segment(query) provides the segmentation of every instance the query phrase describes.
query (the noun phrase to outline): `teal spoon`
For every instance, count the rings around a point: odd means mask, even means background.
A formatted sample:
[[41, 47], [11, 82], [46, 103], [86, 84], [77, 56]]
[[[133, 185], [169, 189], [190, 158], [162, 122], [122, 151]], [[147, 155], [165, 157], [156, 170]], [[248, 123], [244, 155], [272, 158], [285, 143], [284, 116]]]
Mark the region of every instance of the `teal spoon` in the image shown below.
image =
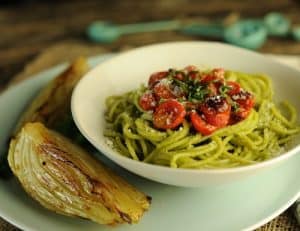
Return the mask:
[[291, 32], [293, 37], [296, 41], [300, 41], [300, 26], [298, 26], [293, 28], [292, 28]]
[[[271, 12], [264, 17], [263, 20], [258, 20], [252, 19], [239, 21], [225, 28], [222, 24], [213, 24], [204, 26], [200, 25], [194, 25], [183, 28], [183, 32], [187, 34], [199, 35], [219, 38], [223, 39], [227, 42], [238, 46], [250, 49], [257, 49], [261, 47], [265, 42], [268, 35], [277, 36], [285, 36], [289, 35], [290, 31], [290, 20], [283, 15], [279, 13], [275, 12]], [[291, 30], [293, 36], [295, 40], [300, 41], [300, 27], [296, 27]]]
[[264, 23], [268, 31], [269, 36], [270, 35], [276, 36], [280, 36], [282, 37], [291, 35], [295, 41], [300, 41], [300, 26], [293, 26], [291, 29], [291, 24], [290, 20], [283, 15], [279, 13], [274, 12], [267, 14], [264, 18]]
[[93, 42], [110, 43], [115, 41], [121, 36], [127, 34], [139, 33], [144, 32], [148, 32], [168, 30], [175, 30], [180, 29], [181, 25], [180, 21], [176, 20], [172, 20], [168, 21], [162, 21], [145, 23], [141, 23], [122, 25], [115, 25], [111, 23], [103, 21], [97, 21], [91, 24], [87, 29], [87, 34], [90, 40], [95, 41]]
[[290, 21], [283, 15], [279, 13], [273, 12], [266, 15], [263, 20], [257, 20], [253, 19], [239, 21], [231, 25], [226, 27], [222, 24], [199, 24], [183, 25], [179, 20], [163, 21], [122, 25], [116, 25], [103, 21], [98, 21], [93, 23], [88, 27], [87, 32], [88, 37], [94, 42], [109, 43], [116, 41], [121, 36], [125, 34], [130, 34], [144, 32], [149, 32], [167, 30], [178, 30], [185, 34], [212, 37], [222, 39], [231, 44], [250, 49], [259, 49], [265, 42], [268, 35], [281, 36], [285, 36], [291, 32], [295, 40], [300, 41], [300, 28], [295, 28], [290, 31]]
[[266, 41], [268, 33], [262, 22], [258, 20], [244, 20], [236, 23], [226, 28], [224, 32], [224, 40], [232, 44], [249, 49], [253, 49], [254, 50], [260, 48]]
[[288, 35], [291, 23], [289, 19], [280, 13], [273, 12], [268, 14], [264, 17], [264, 24], [267, 29], [269, 35], [276, 36], [284, 36]]
[[222, 39], [231, 44], [250, 49], [256, 49], [260, 47], [265, 43], [267, 36], [267, 31], [264, 26], [262, 22], [258, 20], [241, 20], [227, 27], [226, 27], [221, 24], [199, 25], [198, 24], [187, 26], [181, 29], [181, 32], [191, 35], [198, 35], [212, 37]]

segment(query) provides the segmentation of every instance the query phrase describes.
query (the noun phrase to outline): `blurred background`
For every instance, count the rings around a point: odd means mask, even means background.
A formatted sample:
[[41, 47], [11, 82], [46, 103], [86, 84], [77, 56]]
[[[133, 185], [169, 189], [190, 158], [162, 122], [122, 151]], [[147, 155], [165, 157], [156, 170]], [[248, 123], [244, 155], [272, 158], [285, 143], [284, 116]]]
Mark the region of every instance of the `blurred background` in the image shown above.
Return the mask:
[[[300, 25], [300, 1], [292, 0], [272, 0], [259, 1], [247, 0], [242, 1], [232, 0], [223, 1], [217, 0], [203, 1], [197, 0], [117, 0], [18, 0], [0, 0], [0, 86], [4, 85], [16, 74], [23, 70], [29, 62], [51, 47], [62, 56], [58, 61], [63, 61], [63, 55], [66, 60], [71, 58], [80, 52], [84, 55], [92, 55], [107, 52], [115, 52], [147, 44], [169, 41], [192, 40], [217, 40], [224, 41], [223, 38], [208, 36], [185, 34], [180, 31], [170, 30], [155, 32], [147, 32], [124, 35], [112, 42], [104, 44], [91, 41], [86, 34], [87, 27], [94, 21], [107, 21], [117, 24], [124, 24], [176, 19], [187, 24], [200, 23], [200, 24], [221, 23], [228, 25], [238, 20], [245, 19], [263, 19], [269, 12], [277, 12], [283, 14], [290, 22], [291, 28]], [[285, 36], [269, 36], [263, 44], [256, 50], [266, 53], [300, 55], [300, 42], [296, 40], [289, 34]], [[49, 64], [53, 61], [48, 60]]]
[[[294, 0], [245, 0], [241, 1], [235, 0], [222, 1], [218, 0], [129, 0], [11, 0], [0, 0], [0, 89], [6, 87], [9, 83], [26, 78], [31, 75], [62, 62], [69, 61], [80, 55], [89, 56], [126, 50], [148, 44], [170, 41], [196, 40], [215, 41], [225, 42], [255, 50], [263, 53], [279, 55], [288, 58], [292, 57], [297, 60], [300, 55], [300, 1]], [[275, 230], [279, 227], [283, 230], [297, 230], [296, 219], [287, 211], [277, 219], [260, 230]], [[156, 24], [144, 25], [126, 25], [144, 22], [160, 22]], [[3, 226], [1, 230], [11, 230], [10, 226]], [[153, 31], [161, 26], [162, 31]]]

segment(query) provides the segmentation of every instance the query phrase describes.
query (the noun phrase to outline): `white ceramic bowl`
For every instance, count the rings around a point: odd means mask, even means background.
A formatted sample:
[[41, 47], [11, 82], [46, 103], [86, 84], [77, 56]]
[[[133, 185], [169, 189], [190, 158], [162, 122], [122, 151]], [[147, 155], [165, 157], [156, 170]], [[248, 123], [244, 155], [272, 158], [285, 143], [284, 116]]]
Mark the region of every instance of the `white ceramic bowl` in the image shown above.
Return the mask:
[[299, 143], [299, 138], [295, 139], [290, 150], [280, 156], [258, 164], [242, 167], [228, 169], [212, 170], [175, 169], [139, 162], [122, 156], [106, 144], [103, 132], [105, 126], [104, 113], [106, 109], [104, 102], [107, 97], [112, 95], [119, 94], [138, 88], [142, 82], [145, 84], [150, 74], [156, 71], [167, 69], [171, 67], [182, 68], [189, 65], [217, 67], [251, 73], [264, 73], [269, 75], [273, 80], [275, 91], [275, 98], [290, 101], [298, 110], [300, 107], [300, 73], [296, 70], [272, 60], [260, 54], [239, 48], [219, 43], [205, 42], [174, 42], [147, 46], [126, 52], [116, 56], [105, 62], [100, 64], [88, 73], [78, 84], [74, 91], [72, 98], [72, 113], [76, 124], [85, 137], [98, 149], [110, 159], [126, 169], [143, 177], [156, 181], [172, 185], [194, 187], [198, 186], [215, 185], [235, 181], [254, 174], [280, 163], [299, 152], [300, 148]]

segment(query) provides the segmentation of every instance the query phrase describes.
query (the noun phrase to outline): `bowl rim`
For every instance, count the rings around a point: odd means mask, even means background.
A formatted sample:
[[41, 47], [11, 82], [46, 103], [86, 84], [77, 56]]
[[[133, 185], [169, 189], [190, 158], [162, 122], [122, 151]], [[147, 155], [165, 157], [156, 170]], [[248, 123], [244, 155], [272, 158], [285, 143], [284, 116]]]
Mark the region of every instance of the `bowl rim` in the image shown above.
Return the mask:
[[[229, 168], [204, 169], [174, 168], [167, 166], [158, 165], [134, 160], [130, 158], [126, 157], [119, 153], [111, 147], [107, 146], [106, 148], [110, 150], [109, 152], [91, 136], [85, 130], [79, 121], [76, 108], [76, 100], [80, 97], [77, 97], [81, 85], [86, 81], [86, 77], [92, 75], [99, 68], [105, 65], [115, 62], [115, 60], [138, 52], [142, 52], [145, 50], [167, 46], [200, 45], [211, 45], [223, 47], [246, 53], [262, 58], [266, 59], [282, 68], [289, 69], [296, 72], [300, 75], [300, 71], [293, 67], [291, 67], [278, 61], [265, 56], [257, 52], [219, 42], [197, 41], [175, 41], [169, 42], [156, 43], [138, 47], [127, 51], [124, 51], [98, 64], [86, 73], [80, 80], [74, 88], [71, 99], [71, 110], [72, 116], [77, 127], [84, 137], [99, 151], [112, 161], [130, 171], [137, 173], [126, 166], [133, 164], [141, 167], [142, 168], [147, 168], [152, 171], [164, 171], [167, 173], [172, 173], [176, 172], [186, 174], [202, 174], [217, 175], [227, 173], [245, 172], [266, 167], [287, 159], [300, 152], [300, 143], [291, 149], [284, 152], [279, 155], [267, 160], [253, 164]], [[117, 161], [116, 159], [121, 159]]]

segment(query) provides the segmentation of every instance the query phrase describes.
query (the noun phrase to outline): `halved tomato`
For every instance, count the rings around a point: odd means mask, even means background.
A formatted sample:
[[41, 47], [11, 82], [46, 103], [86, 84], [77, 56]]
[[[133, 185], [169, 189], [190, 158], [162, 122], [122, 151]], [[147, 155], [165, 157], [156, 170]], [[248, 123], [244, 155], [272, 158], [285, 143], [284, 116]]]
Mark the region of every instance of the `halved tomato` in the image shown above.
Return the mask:
[[148, 82], [148, 86], [151, 88], [162, 79], [166, 77], [168, 74], [168, 72], [166, 71], [162, 71], [160, 72], [156, 72], [152, 74], [151, 75], [149, 78]]
[[209, 135], [218, 129], [219, 128], [208, 123], [202, 118], [201, 117], [197, 112], [193, 111], [190, 114], [190, 118], [193, 126], [195, 129], [195, 130], [204, 135]]
[[182, 81], [183, 80], [185, 79], [185, 75], [184, 72], [180, 71], [178, 71], [178, 73], [177, 71], [173, 77], [174, 78]]
[[193, 80], [199, 79], [200, 77], [200, 75], [198, 71], [192, 71], [188, 73], [189, 78]]
[[210, 74], [203, 76], [201, 80], [200, 81], [201, 84], [206, 85], [210, 92], [209, 95], [212, 96], [217, 95], [219, 92], [220, 87], [224, 85], [224, 79], [220, 79], [213, 75]]
[[212, 70], [212, 74], [217, 78], [220, 79], [224, 79], [225, 74], [225, 70], [222, 68], [216, 68]]
[[231, 117], [232, 117], [230, 123], [232, 124], [240, 121], [246, 118], [250, 113], [255, 104], [255, 100], [253, 95], [246, 91], [241, 91], [236, 94], [232, 95], [231, 98], [233, 101], [237, 103], [238, 107], [236, 111], [233, 111]]
[[239, 107], [241, 107], [247, 110], [253, 108], [255, 104], [255, 101], [253, 95], [247, 95], [245, 99], [239, 99], [235, 101], [241, 106]]
[[186, 112], [184, 106], [176, 100], [172, 99], [171, 99], [164, 102], [157, 106], [154, 112], [153, 117], [153, 123], [156, 128], [165, 130], [168, 129], [173, 129], [179, 126], [183, 121], [186, 114]]
[[199, 108], [200, 110], [203, 114], [207, 123], [208, 123], [219, 128], [226, 126], [228, 123], [230, 118], [231, 106], [227, 101], [225, 98], [218, 96], [213, 96], [206, 99], [205, 103], [201, 104]]
[[150, 93], [145, 93], [141, 96], [139, 100], [139, 104], [142, 109], [146, 111], [150, 110], [154, 110], [154, 108], [155, 108], [157, 104], [154, 94], [149, 92]]
[[232, 81], [227, 81], [227, 84], [226, 85], [230, 87], [229, 91], [228, 92], [229, 95], [233, 95], [239, 93], [241, 90], [240, 84], [236, 82]]
[[245, 109], [251, 109], [255, 104], [254, 96], [250, 93], [247, 91], [242, 90], [237, 93], [232, 95], [231, 94], [231, 99], [237, 103], [238, 103], [239, 106]]
[[171, 89], [170, 90], [170, 86], [166, 84], [158, 83], [154, 86], [153, 90], [154, 94], [157, 99], [158, 100], [163, 99], [167, 99], [176, 98]]
[[216, 80], [218, 79], [213, 75], [209, 74], [207, 74], [203, 76], [202, 77], [200, 82], [203, 84], [207, 84]]
[[219, 85], [224, 83], [224, 69], [220, 68], [216, 69], [213, 69], [210, 73], [206, 74], [203, 77], [202, 75], [201, 82], [203, 84], [209, 84], [211, 82], [215, 83], [219, 83]]
[[186, 72], [196, 71], [198, 68], [196, 66], [192, 65], [189, 65], [184, 68], [184, 70], [188, 71]]

